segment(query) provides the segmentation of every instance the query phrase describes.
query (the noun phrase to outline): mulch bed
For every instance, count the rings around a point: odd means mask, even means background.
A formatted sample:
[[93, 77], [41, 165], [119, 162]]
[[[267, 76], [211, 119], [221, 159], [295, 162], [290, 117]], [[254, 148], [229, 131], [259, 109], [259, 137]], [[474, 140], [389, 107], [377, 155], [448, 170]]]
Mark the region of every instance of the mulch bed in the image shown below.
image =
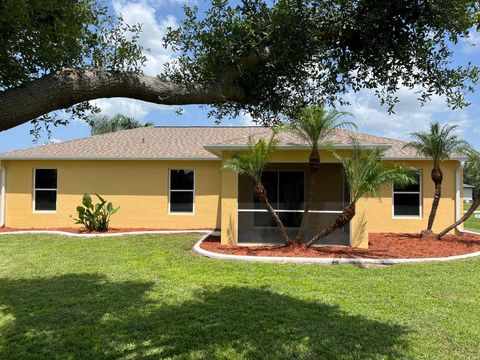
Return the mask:
[[325, 246], [313, 248], [306, 248], [302, 246], [243, 246], [221, 245], [219, 236], [211, 236], [200, 245], [203, 249], [217, 253], [238, 255], [289, 257], [316, 257], [349, 258], [380, 258], [384, 259], [405, 258], [423, 258], [455, 256], [480, 251], [480, 235], [464, 234], [460, 236], [452, 235], [447, 235], [440, 240], [425, 238], [420, 239], [419, 234], [370, 233], [369, 238], [369, 249], [359, 249], [342, 246]]
[[[37, 228], [21, 228], [23, 229], [15, 228], [11, 228], [5, 227], [0, 229], [0, 233], [5, 232], [28, 231], [59, 231], [68, 232], [74, 234], [98, 234], [121, 233], [127, 232], [152, 231], [180, 231], [177, 229], [166, 229], [138, 228], [111, 228], [107, 231], [103, 232], [89, 231], [87, 229], [79, 227], [79, 228], [72, 227], [62, 228], [45, 228], [41, 229]], [[213, 229], [188, 229], [191, 230], [206, 231], [210, 231]]]

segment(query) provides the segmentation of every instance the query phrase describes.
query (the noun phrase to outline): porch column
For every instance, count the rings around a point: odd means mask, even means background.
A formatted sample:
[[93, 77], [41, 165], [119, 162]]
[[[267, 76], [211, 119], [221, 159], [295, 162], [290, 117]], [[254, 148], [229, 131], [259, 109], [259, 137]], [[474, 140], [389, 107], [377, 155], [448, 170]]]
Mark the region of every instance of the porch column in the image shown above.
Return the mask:
[[364, 199], [360, 199], [357, 204], [356, 209], [356, 214], [353, 218], [350, 224], [350, 244], [352, 247], [368, 249], [368, 232], [367, 209], [368, 211], [367, 201]]
[[221, 174], [221, 244], [231, 244], [229, 245], [237, 244], [237, 237], [238, 229], [237, 225], [238, 217], [238, 174], [228, 171], [222, 171]]
[[[461, 161], [458, 166], [455, 173], [455, 183], [456, 187], [455, 196], [455, 221], [458, 221], [463, 215], [463, 177], [464, 163], [465, 162]], [[463, 231], [463, 223], [457, 228], [455, 229], [455, 233], [459, 234], [459, 232]]]

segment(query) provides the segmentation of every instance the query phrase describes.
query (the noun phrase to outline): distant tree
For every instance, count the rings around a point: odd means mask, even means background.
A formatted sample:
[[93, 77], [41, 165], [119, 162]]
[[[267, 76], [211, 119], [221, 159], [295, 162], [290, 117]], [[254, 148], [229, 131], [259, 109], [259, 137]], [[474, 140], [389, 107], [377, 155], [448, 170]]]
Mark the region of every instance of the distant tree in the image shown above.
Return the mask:
[[111, 117], [104, 115], [93, 115], [87, 118], [87, 122], [91, 128], [91, 135], [97, 135], [136, 128], [153, 126], [153, 123], [149, 122], [143, 123], [131, 117], [126, 116], [121, 114], [117, 114]]
[[403, 147], [409, 147], [415, 149], [418, 154], [426, 157], [432, 160], [433, 166], [431, 173], [431, 178], [435, 185], [435, 189], [434, 196], [426, 230], [422, 231], [422, 235], [428, 235], [432, 233], [432, 229], [439, 203], [441, 196], [441, 188], [443, 180], [443, 173], [441, 169], [441, 162], [447, 160], [455, 153], [461, 152], [469, 144], [454, 133], [457, 128], [455, 125], [444, 125], [443, 127], [437, 122], [431, 122], [429, 131], [425, 131], [415, 132], [410, 135], [415, 139], [407, 144]]
[[399, 165], [388, 166], [382, 161], [383, 157], [383, 151], [377, 148], [371, 149], [362, 149], [354, 139], [353, 142], [353, 149], [351, 155], [343, 157], [334, 153], [335, 156], [343, 166], [348, 184], [349, 184], [351, 197], [350, 202], [332, 224], [328, 226], [306, 243], [307, 247], [312, 246], [324, 237], [345, 226], [352, 220], [356, 213], [356, 205], [359, 199], [366, 195], [379, 197], [380, 191], [385, 185], [395, 183], [402, 185], [408, 185], [416, 182], [415, 172], [413, 169]]
[[[471, 205], [467, 211], [453, 224], [449, 226], [438, 234], [438, 238], [440, 239], [450, 231], [456, 228], [470, 218], [474, 213], [480, 205], [480, 192], [477, 190]], [[468, 155], [468, 163], [472, 169], [480, 169], [480, 152], [472, 148], [467, 148], [463, 151]], [[474, 178], [472, 182], [475, 183], [479, 178]]]
[[320, 165], [320, 158], [319, 147], [322, 142], [337, 129], [356, 128], [356, 126], [353, 122], [344, 120], [341, 118], [350, 113], [334, 110], [329, 110], [321, 105], [314, 105], [314, 106], [303, 108], [299, 112], [285, 127], [285, 129], [294, 133], [308, 143], [311, 149], [309, 158], [310, 178], [309, 193], [304, 207], [304, 211], [299, 231], [297, 237], [297, 242], [303, 239], [308, 222], [310, 208], [313, 204], [317, 187], [317, 175]]
[[472, 160], [472, 158], [469, 154], [469, 160], [466, 162], [464, 170], [464, 183], [474, 186], [473, 192], [474, 192], [473, 196], [475, 197], [480, 191], [480, 162], [478, 161]]

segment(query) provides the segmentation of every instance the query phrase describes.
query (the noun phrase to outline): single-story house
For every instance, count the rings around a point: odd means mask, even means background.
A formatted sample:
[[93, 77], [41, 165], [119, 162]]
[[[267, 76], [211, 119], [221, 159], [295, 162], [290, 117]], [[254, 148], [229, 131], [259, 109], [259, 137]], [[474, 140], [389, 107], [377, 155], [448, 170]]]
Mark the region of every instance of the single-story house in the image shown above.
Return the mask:
[[[192, 127], [149, 127], [111, 133], [0, 154], [0, 167], [3, 174], [1, 226], [16, 228], [55, 228], [72, 227], [83, 193], [99, 193], [121, 209], [111, 218], [111, 227], [118, 228], [190, 229], [221, 229], [221, 243], [228, 244], [269, 243], [279, 241], [277, 231], [268, 215], [253, 196], [253, 184], [249, 179], [231, 172], [221, 170], [222, 161], [238, 151], [245, 151], [248, 138], [270, 137], [270, 129], [262, 127], [222, 127], [218, 126]], [[350, 198], [341, 166], [331, 152], [348, 153], [351, 149], [351, 135], [355, 136], [361, 146], [385, 149], [384, 162], [400, 162], [418, 169], [419, 183], [408, 187], [388, 186], [383, 189], [380, 199], [366, 196], [357, 204], [357, 214], [350, 225], [324, 239], [325, 243], [368, 247], [368, 232], [418, 232], [426, 226], [435, 188], [430, 178], [432, 162], [418, 156], [414, 150], [403, 148], [404, 142], [387, 138], [338, 130], [328, 140], [330, 144], [321, 149], [321, 167], [319, 173], [317, 195], [307, 236], [333, 221]], [[298, 229], [306, 195], [309, 187], [309, 146], [302, 140], [289, 132], [280, 132], [278, 148], [264, 174], [264, 179], [270, 200], [293, 237]], [[437, 214], [434, 230], [439, 230], [451, 224], [461, 214], [463, 203], [463, 158], [456, 157], [442, 163], [444, 177], [441, 202]]]
[[475, 187], [471, 185], [465, 184], [463, 184], [463, 199], [465, 203], [471, 203], [473, 200], [473, 191]]

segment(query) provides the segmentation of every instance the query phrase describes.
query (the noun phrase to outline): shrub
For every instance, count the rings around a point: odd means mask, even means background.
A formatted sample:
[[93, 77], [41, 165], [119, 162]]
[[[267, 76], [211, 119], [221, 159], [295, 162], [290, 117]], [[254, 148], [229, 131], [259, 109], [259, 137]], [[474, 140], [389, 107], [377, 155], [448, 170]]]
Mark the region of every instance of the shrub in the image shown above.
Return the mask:
[[95, 196], [99, 199], [100, 203], [93, 204], [91, 196], [85, 193], [82, 200], [82, 206], [78, 206], [76, 209], [78, 213], [78, 219], [76, 219], [76, 224], [83, 224], [88, 231], [107, 231], [109, 227], [110, 216], [114, 214], [119, 210], [120, 207], [114, 208], [111, 202], [108, 202], [96, 193]]

